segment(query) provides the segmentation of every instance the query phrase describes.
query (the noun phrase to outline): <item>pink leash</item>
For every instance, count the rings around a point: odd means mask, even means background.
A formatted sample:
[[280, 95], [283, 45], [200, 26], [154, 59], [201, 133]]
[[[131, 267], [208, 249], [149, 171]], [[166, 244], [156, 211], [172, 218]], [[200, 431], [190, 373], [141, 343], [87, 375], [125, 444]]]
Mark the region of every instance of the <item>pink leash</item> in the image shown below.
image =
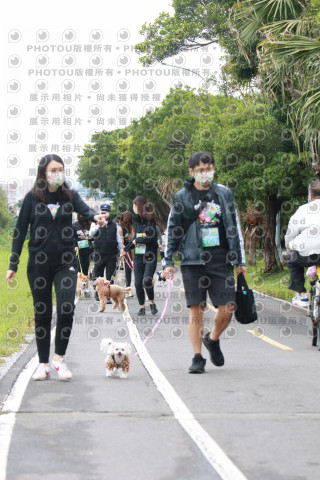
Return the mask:
[[171, 287], [171, 278], [169, 278], [169, 283], [166, 298], [164, 308], [162, 313], [159, 319], [156, 323], [151, 331], [148, 336], [144, 339], [143, 344], [145, 345], [147, 341], [153, 334], [160, 324], [166, 312], [167, 306], [168, 304]]
[[[126, 252], [126, 255], [124, 257], [125, 260], [130, 269], [133, 270], [133, 265], [132, 260], [128, 252]], [[127, 259], [126, 257], [128, 256], [128, 260]], [[128, 261], [129, 260], [129, 263]]]
[[[171, 276], [169, 279], [169, 283], [166, 298], [164, 308], [162, 313], [159, 319], [154, 326], [148, 336], [144, 339], [143, 344], [145, 345], [148, 340], [154, 333], [160, 324], [166, 312], [166, 311], [168, 304], [171, 288]], [[139, 353], [137, 352], [132, 356], [135, 356]]]

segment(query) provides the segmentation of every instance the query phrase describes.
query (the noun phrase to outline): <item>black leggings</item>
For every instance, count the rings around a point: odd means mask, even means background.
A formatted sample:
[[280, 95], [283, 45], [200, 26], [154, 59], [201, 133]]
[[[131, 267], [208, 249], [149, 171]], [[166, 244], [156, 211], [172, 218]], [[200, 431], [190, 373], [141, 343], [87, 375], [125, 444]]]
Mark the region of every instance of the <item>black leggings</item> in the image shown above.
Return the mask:
[[27, 269], [27, 275], [33, 298], [35, 317], [35, 328], [36, 340], [40, 364], [49, 362], [51, 334], [52, 308], [52, 285], [54, 284], [56, 295], [56, 312], [57, 316], [55, 342], [55, 353], [59, 355], [65, 355], [72, 329], [74, 310], [74, 304], [76, 284], [77, 277], [76, 264], [70, 265], [48, 266], [35, 264], [29, 261]]
[[[132, 273], [132, 269], [129, 267], [128, 262], [131, 266], [130, 259], [127, 258], [127, 261], [125, 261], [125, 269], [126, 283], [126, 287], [132, 286], [131, 285]], [[130, 256], [132, 262], [132, 250], [129, 250], [128, 253]]]
[[157, 257], [156, 253], [152, 252], [148, 252], [144, 255], [135, 254], [134, 260], [134, 264], [135, 286], [138, 299], [140, 305], [144, 305], [145, 301], [145, 295], [144, 288], [146, 292], [149, 300], [154, 300], [154, 290], [152, 282], [154, 274], [157, 264]]
[[[82, 268], [82, 272], [84, 275], [88, 275], [88, 271], [91, 258], [91, 257], [90, 253], [80, 253], [80, 249], [79, 251], [79, 257], [77, 256], [78, 271], [79, 271], [80, 273]], [[81, 264], [81, 269], [80, 270], [80, 266]], [[79, 261], [80, 259], [80, 263]]]
[[104, 277], [104, 270], [106, 270], [106, 279], [111, 281], [112, 276], [115, 272], [116, 267], [117, 263], [117, 254], [101, 254], [95, 251], [94, 256], [94, 262], [95, 264], [93, 274], [93, 278], [95, 279], [99, 277]]

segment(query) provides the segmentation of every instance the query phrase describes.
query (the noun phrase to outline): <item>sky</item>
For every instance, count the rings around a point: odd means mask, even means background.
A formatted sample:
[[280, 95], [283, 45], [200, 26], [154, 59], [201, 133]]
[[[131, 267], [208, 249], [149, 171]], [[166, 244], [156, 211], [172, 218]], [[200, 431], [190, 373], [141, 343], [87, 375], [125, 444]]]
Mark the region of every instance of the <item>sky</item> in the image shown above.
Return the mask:
[[64, 159], [68, 175], [73, 176], [84, 145], [90, 143], [91, 135], [97, 131], [124, 127], [160, 105], [170, 89], [180, 83], [196, 88], [203, 86], [202, 78], [175, 67], [180, 66], [189, 69], [198, 69], [201, 75], [219, 73], [221, 52], [218, 46], [212, 45], [205, 51], [200, 50], [181, 54], [166, 61], [171, 67], [157, 64], [147, 68], [138, 63], [138, 56], [134, 51], [133, 46], [144, 39], [138, 32], [144, 22], [152, 22], [160, 12], [173, 12], [169, 0], [139, 0], [101, 1], [58, 0], [54, 2], [10, 0], [1, 14], [0, 24], [1, 100], [0, 120], [1, 126], [1, 181], [9, 182], [13, 189], [19, 188], [24, 178], [34, 179], [39, 159], [47, 153], [56, 153]]

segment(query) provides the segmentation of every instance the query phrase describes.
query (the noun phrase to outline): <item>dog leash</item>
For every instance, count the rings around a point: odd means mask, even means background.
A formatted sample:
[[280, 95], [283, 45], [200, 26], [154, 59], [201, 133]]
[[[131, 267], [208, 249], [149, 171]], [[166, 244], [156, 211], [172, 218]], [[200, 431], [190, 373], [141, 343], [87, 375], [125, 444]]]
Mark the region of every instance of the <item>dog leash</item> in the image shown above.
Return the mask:
[[[132, 271], [133, 269], [133, 265], [132, 260], [128, 252], [126, 252], [126, 256], [125, 254], [124, 259], [127, 264]], [[128, 261], [126, 257], [128, 256]]]
[[[149, 339], [153, 335], [155, 331], [159, 326], [166, 312], [168, 304], [171, 288], [171, 277], [169, 277], [169, 282], [166, 297], [164, 308], [162, 313], [159, 319], [154, 326], [151, 331], [144, 340], [143, 342], [144, 346]], [[137, 352], [132, 356], [135, 356], [139, 353]]]
[[82, 270], [81, 263], [79, 255], [79, 248], [77, 252], [76, 250], [76, 255], [78, 258], [80, 269], [81, 273], [83, 274]]

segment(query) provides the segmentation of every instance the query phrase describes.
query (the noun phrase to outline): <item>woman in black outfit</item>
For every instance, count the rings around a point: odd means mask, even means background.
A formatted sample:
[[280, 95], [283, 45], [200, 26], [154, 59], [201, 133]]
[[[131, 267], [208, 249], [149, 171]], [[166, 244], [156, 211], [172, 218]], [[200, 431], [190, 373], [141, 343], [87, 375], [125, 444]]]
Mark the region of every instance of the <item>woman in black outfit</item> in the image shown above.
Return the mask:
[[[50, 377], [50, 368], [57, 372], [60, 380], [70, 380], [72, 375], [66, 364], [64, 356], [67, 348], [72, 328], [74, 309], [74, 302], [77, 276], [74, 245], [74, 234], [72, 226], [72, 213], [75, 211], [82, 214], [84, 218], [104, 224], [104, 215], [98, 215], [83, 202], [78, 193], [70, 189], [65, 181], [64, 164], [61, 158], [56, 155], [46, 155], [40, 161], [34, 186], [32, 190], [27, 193], [23, 201], [13, 236], [12, 249], [9, 268], [6, 277], [9, 282], [13, 279], [17, 270], [24, 241], [30, 224], [29, 256], [27, 268], [27, 274], [33, 298], [35, 313], [35, 329], [37, 346], [40, 363], [33, 377], [34, 380], [44, 380]], [[56, 309], [57, 319], [55, 341], [55, 355], [49, 367], [50, 340], [52, 315], [52, 287], [53, 283], [56, 291]]]
[[[156, 226], [156, 218], [154, 213], [151, 209], [147, 199], [141, 196], [137, 196], [133, 201], [133, 211], [137, 216], [135, 226], [135, 236], [133, 242], [135, 245], [134, 264], [135, 286], [140, 308], [138, 315], [141, 316], [146, 314], [145, 307], [145, 292], [146, 292], [150, 303], [151, 313], [155, 315], [158, 311], [154, 302], [153, 276], [157, 265], [157, 252], [158, 246]], [[128, 251], [131, 245], [130, 244], [124, 249]]]
[[77, 221], [72, 224], [74, 231], [75, 246], [78, 257], [79, 269], [84, 275], [88, 275], [89, 266], [90, 262], [90, 256], [93, 251], [93, 247], [89, 238], [89, 233], [90, 227], [92, 222], [89, 220], [85, 220], [82, 214], [78, 213], [77, 217]]
[[[125, 262], [126, 286], [126, 287], [130, 287], [131, 285], [132, 270], [128, 264], [130, 264], [130, 258], [133, 263], [134, 255], [134, 245], [131, 243], [135, 235], [135, 231], [132, 224], [132, 212], [126, 211], [121, 214], [120, 221], [120, 225], [122, 229], [123, 233], [124, 249], [130, 244], [132, 245], [129, 248], [128, 253], [130, 257], [127, 262]], [[133, 296], [132, 293], [127, 296]]]

